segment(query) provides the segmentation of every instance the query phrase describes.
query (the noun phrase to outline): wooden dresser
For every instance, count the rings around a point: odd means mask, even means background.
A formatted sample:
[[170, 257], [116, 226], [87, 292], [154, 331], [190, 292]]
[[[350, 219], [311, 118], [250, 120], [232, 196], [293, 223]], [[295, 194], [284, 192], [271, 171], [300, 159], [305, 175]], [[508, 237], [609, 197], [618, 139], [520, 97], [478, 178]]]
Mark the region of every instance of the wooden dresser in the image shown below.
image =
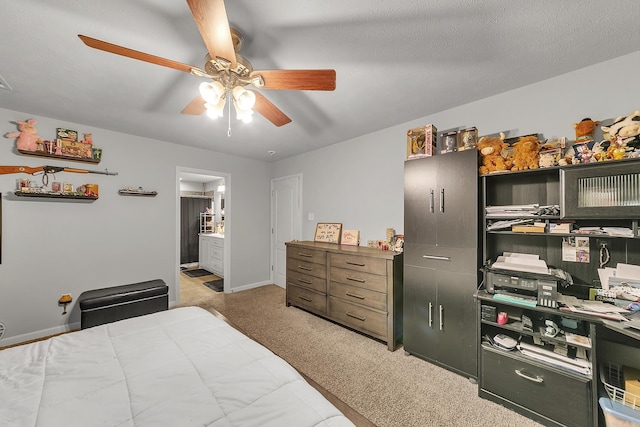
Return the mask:
[[296, 306], [386, 342], [389, 350], [394, 351], [402, 338], [402, 294], [402, 271], [403, 259], [402, 254], [373, 248], [304, 241], [287, 242], [287, 269], [286, 304]]

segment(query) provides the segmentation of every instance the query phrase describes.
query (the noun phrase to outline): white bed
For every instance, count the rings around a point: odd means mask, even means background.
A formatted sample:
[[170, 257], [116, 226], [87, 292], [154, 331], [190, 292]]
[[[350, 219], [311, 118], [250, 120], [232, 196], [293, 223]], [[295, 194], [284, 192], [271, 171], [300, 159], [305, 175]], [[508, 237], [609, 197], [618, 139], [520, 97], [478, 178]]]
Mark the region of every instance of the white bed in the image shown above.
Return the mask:
[[197, 307], [185, 307], [134, 318], [58, 336], [50, 339], [0, 351], [0, 426], [193, 426], [354, 426], [350, 421], [282, 359], [205, 310]]

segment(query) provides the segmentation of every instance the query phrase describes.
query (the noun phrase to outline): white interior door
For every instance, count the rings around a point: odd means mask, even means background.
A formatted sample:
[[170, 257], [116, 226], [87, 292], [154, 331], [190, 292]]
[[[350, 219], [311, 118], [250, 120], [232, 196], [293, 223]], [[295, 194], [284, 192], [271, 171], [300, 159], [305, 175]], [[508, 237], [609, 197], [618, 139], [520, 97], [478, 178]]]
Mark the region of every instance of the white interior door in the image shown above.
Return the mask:
[[292, 240], [301, 240], [301, 187], [302, 175], [295, 175], [272, 180], [271, 209], [272, 217], [271, 258], [272, 282], [281, 287], [286, 287], [286, 248], [285, 243]]

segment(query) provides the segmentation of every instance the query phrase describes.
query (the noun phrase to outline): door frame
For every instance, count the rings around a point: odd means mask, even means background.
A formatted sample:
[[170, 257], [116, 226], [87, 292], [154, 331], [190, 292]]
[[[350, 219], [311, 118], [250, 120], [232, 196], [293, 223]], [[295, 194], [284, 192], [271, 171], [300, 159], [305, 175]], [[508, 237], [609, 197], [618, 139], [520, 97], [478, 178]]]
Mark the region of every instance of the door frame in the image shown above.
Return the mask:
[[180, 304], [180, 206], [180, 177], [182, 173], [189, 173], [224, 178], [225, 182], [225, 233], [223, 252], [223, 268], [224, 272], [223, 283], [223, 293], [229, 292], [231, 280], [230, 259], [230, 242], [227, 236], [231, 234], [231, 212], [231, 173], [222, 172], [177, 166], [175, 179], [176, 185], [175, 208], [176, 227], [175, 264], [175, 290], [174, 299], [176, 306]]
[[296, 185], [298, 200], [298, 225], [295, 227], [294, 232], [296, 234], [295, 239], [302, 239], [302, 222], [303, 218], [302, 211], [303, 202], [302, 197], [303, 181], [303, 177], [302, 173], [299, 173], [277, 178], [271, 179], [271, 191], [270, 204], [271, 218], [270, 249], [270, 281], [275, 284], [274, 276], [275, 268], [275, 261], [276, 245], [274, 229], [277, 223], [274, 200], [274, 186], [276, 182], [281, 181], [296, 179]]

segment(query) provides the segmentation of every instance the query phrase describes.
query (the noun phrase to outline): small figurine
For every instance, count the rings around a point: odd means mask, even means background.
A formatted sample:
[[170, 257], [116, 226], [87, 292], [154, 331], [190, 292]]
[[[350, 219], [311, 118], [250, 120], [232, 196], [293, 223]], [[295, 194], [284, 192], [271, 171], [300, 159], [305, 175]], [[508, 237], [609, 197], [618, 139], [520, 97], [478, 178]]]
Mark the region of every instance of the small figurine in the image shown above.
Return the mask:
[[83, 142], [91, 145], [93, 144], [92, 139], [92, 134], [90, 133], [83, 133]]
[[35, 126], [36, 122], [33, 118], [26, 121], [17, 121], [19, 132], [13, 132], [5, 134], [5, 138], [17, 138], [17, 149], [27, 151], [37, 151], [38, 146], [37, 142], [39, 138]]

